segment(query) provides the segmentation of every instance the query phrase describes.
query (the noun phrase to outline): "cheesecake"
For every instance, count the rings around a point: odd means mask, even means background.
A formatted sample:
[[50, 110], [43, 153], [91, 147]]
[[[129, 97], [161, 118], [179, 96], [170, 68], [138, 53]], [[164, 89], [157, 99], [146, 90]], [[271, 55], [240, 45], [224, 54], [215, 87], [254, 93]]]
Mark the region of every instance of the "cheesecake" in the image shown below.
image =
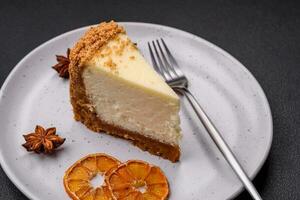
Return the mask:
[[71, 50], [69, 70], [70, 76], [70, 98], [73, 109], [75, 120], [82, 122], [88, 128], [96, 132], [103, 132], [129, 140], [136, 146], [153, 154], [175, 162], [179, 160], [180, 154], [179, 143], [181, 136], [179, 113], [180, 105], [179, 97], [165, 82], [162, 78], [147, 62], [134, 43], [129, 38], [124, 28], [113, 21], [101, 23], [95, 27], [91, 27], [77, 42]]

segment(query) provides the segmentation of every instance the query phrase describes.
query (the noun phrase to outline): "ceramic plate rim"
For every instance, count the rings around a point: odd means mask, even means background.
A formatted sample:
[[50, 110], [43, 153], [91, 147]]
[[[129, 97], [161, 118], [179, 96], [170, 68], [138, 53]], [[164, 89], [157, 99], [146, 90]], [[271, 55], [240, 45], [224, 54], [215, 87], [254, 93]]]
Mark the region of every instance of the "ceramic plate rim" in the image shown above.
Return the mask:
[[[117, 22], [125, 26], [128, 25], [142, 26], [155, 27], [159, 27], [173, 31], [179, 32], [188, 36], [204, 44], [213, 49], [219, 53], [223, 55], [235, 63], [239, 66], [248, 74], [256, 81], [258, 87], [266, 104], [269, 117], [269, 124], [271, 133], [269, 133], [270, 138], [267, 138], [269, 142], [265, 152], [261, 161], [258, 165], [254, 171], [250, 176], [251, 180], [255, 177], [260, 170], [264, 164], [269, 154], [272, 145], [273, 137], [273, 121], [272, 114], [269, 103], [266, 96], [264, 91], [261, 86], [257, 80], [249, 70], [240, 62], [226, 51], [214, 44], [194, 34], [181, 30], [177, 28], [168, 26], [151, 23], [137, 22]], [[2, 98], [3, 92], [14, 75], [21, 67], [24, 62], [33, 54], [38, 51], [44, 46], [59, 39], [59, 38], [87, 28], [91, 26], [96, 26], [94, 25], [90, 25], [78, 28], [66, 32], [52, 38], [43, 43], [35, 48], [20, 60], [10, 72], [0, 89], [0, 97]], [[30, 199], [38, 200], [41, 199], [37, 197], [25, 188], [23, 183], [20, 182], [15, 176], [6, 163], [2, 154], [2, 150], [0, 147], [0, 163], [3, 170], [8, 177], [13, 183], [24, 195]], [[235, 197], [242, 192], [243, 188], [242, 185], [228, 198], [231, 199]], [[0, 106], [1, 104], [1, 98], [0, 99]]]

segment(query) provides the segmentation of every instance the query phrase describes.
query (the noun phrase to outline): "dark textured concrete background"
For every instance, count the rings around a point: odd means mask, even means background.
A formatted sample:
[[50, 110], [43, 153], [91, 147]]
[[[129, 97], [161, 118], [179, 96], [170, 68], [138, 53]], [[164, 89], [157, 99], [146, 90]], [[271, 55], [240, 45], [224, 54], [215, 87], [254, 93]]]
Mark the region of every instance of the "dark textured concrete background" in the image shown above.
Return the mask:
[[[296, 1], [228, 1], [223, 0], [215, 1], [176, 1], [172, 0], [162, 1], [141, 1], [125, 0], [117, 2], [113, 0], [65, 1], [17, 1], [1, 0], [0, 6], [0, 86], [19, 60], [37, 46], [53, 37], [70, 30], [105, 20], [114, 19], [118, 21], [136, 21], [156, 23], [175, 27], [198, 35], [214, 43], [229, 52], [246, 66], [252, 72], [264, 89], [270, 103], [274, 119], [274, 139], [270, 154], [263, 168], [254, 181], [259, 191], [265, 199], [287, 199], [291, 200], [300, 199], [300, 80], [300, 4]], [[11, 199], [22, 200], [27, 198], [11, 183], [0, 167], [0, 199]], [[237, 199], [242, 200], [251, 199], [244, 191]]]

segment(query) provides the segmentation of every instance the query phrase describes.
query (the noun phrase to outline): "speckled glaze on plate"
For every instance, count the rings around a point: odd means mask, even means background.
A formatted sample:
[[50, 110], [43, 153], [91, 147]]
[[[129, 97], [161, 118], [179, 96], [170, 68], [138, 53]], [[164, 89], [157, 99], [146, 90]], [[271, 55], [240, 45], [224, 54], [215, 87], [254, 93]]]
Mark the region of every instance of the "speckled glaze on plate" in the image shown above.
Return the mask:
[[[181, 124], [183, 135], [181, 143], [182, 156], [180, 162], [175, 164], [143, 151], [124, 140], [103, 134], [97, 134], [90, 131], [80, 123], [73, 120], [72, 110], [69, 101], [68, 80], [62, 80], [50, 66], [56, 63], [54, 54], [65, 54], [67, 48], [72, 47], [77, 39], [83, 34], [87, 26], [61, 35], [43, 44], [34, 50], [21, 60], [9, 75], [1, 89], [0, 98], [0, 125], [1, 129], [0, 152], [0, 161], [3, 169], [16, 186], [28, 197], [35, 200], [69, 199], [64, 190], [62, 181], [65, 170], [78, 159], [90, 153], [103, 152], [111, 155], [122, 161], [130, 159], [141, 159], [159, 166], [165, 173], [170, 183], [171, 193], [170, 199], [191, 199], [219, 200], [234, 198], [242, 189], [242, 185], [221, 155], [196, 117], [186, 100], [182, 97], [181, 115]], [[272, 140], [272, 118], [268, 102], [259, 84], [247, 69], [229, 54], [212, 44], [194, 35], [177, 29], [159, 25], [140, 23], [122, 23], [133, 41], [137, 43], [147, 60], [150, 60], [146, 44], [151, 40], [163, 37], [174, 54], [183, 70], [190, 81], [190, 88], [218, 128], [249, 175], [253, 178], [262, 166], [269, 152]], [[29, 153], [21, 146], [23, 139], [22, 134], [32, 131], [37, 123], [46, 127], [56, 126], [58, 134], [67, 138], [65, 144], [55, 154], [48, 156]]]

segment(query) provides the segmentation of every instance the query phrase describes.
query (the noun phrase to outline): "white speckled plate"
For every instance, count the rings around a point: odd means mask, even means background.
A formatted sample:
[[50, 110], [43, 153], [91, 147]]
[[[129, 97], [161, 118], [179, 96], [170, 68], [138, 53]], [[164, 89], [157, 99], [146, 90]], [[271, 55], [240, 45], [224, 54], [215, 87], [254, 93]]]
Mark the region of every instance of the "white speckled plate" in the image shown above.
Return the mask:
[[[10, 74], [1, 89], [0, 98], [0, 125], [1, 129], [0, 152], [0, 159], [2, 167], [9, 177], [22, 192], [31, 199], [38, 200], [68, 199], [63, 187], [62, 179], [65, 171], [75, 161], [89, 153], [102, 152], [112, 155], [124, 162], [129, 159], [141, 159], [160, 166], [170, 181], [171, 194], [170, 199], [191, 199], [220, 200], [233, 198], [241, 191], [242, 185], [223, 158], [196, 117], [186, 100], [182, 97], [181, 122], [183, 137], [181, 144], [182, 156], [180, 162], [174, 164], [168, 161], [149, 154], [132, 145], [127, 141], [103, 134], [97, 134], [90, 131], [80, 123], [73, 120], [73, 115], [69, 101], [68, 80], [61, 80], [51, 66], [56, 63], [54, 54], [65, 54], [67, 48], [73, 46], [75, 41], [88, 29], [84, 27], [61, 35], [43, 44], [34, 50], [21, 60]], [[196, 36], [177, 29], [159, 25], [140, 23], [122, 23], [131, 37], [135, 41], [147, 59], [150, 60], [146, 42], [159, 37], [163, 37], [176, 57], [183, 70], [190, 80], [191, 89], [216, 125], [249, 175], [253, 178], [262, 166], [269, 152], [272, 140], [272, 119], [268, 102], [259, 84], [247, 69], [240, 63], [227, 53], [214, 45]], [[24, 141], [22, 135], [33, 130], [37, 123], [46, 127], [56, 126], [59, 134], [67, 139], [64, 145], [54, 155], [46, 156], [27, 152], [21, 145]]]

